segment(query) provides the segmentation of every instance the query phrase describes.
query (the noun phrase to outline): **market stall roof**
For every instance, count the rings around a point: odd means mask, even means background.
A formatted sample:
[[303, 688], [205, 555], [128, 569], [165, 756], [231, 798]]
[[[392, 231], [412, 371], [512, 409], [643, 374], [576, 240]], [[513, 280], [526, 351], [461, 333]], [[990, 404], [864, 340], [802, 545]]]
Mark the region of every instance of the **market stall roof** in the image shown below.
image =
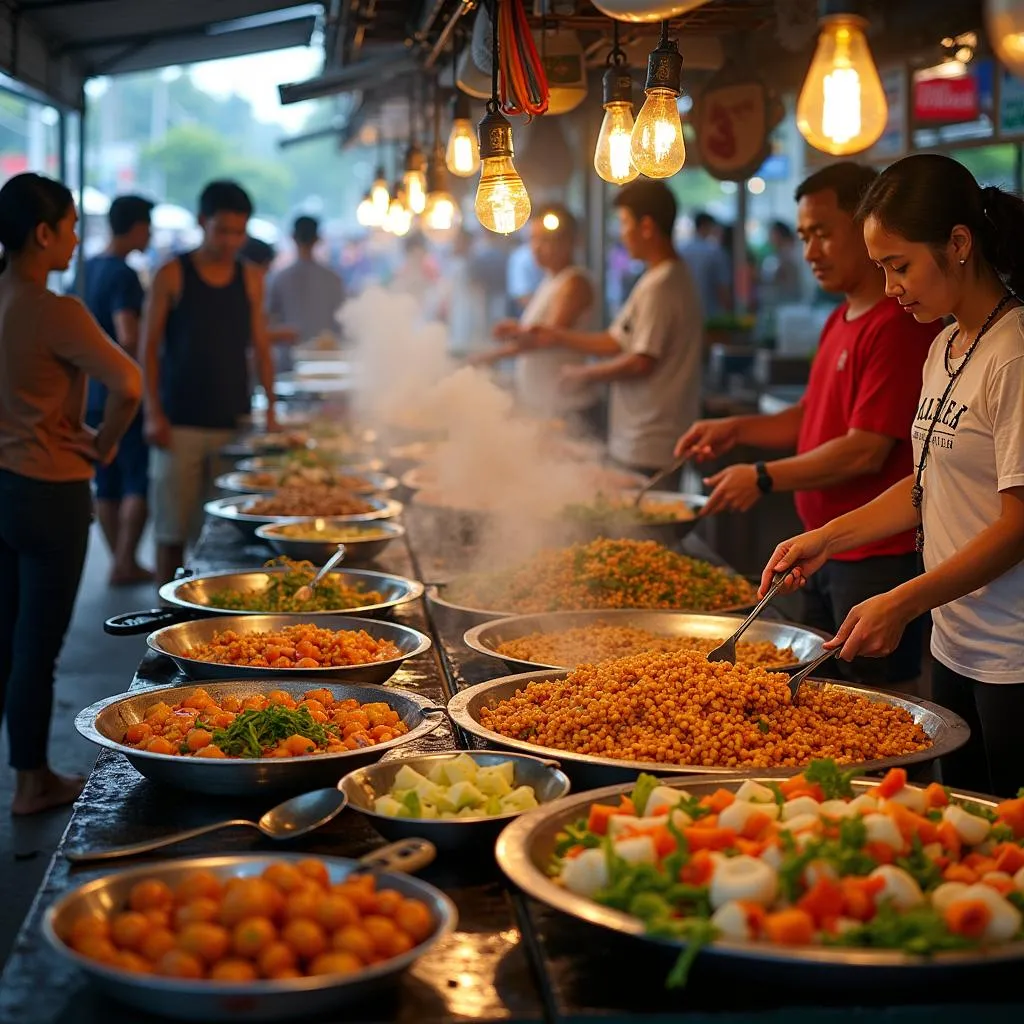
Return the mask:
[[81, 0], [17, 0], [4, 5], [0, 14], [0, 69], [57, 102], [70, 106], [80, 106], [83, 81], [90, 76], [140, 71], [176, 64], [183, 64], [309, 44], [324, 6], [303, 0]]

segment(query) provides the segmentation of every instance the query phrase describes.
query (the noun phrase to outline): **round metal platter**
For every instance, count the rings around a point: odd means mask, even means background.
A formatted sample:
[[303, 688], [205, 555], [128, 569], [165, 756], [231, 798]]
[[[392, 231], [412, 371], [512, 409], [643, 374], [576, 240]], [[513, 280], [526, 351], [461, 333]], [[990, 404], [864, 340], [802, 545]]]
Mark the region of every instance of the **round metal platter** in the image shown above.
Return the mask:
[[[491, 747], [558, 759], [578, 790], [634, 780], [639, 771], [660, 775], [711, 775], [731, 777], [750, 773], [751, 769], [672, 764], [659, 762], [630, 761], [569, 752], [514, 739], [485, 728], [480, 722], [481, 708], [492, 707], [533, 682], [563, 679], [569, 672], [533, 672], [508, 676], [484, 682], [460, 691], [448, 703], [448, 715], [458, 726], [487, 743]], [[855, 767], [864, 771], [880, 771], [891, 767], [932, 761], [959, 748], [966, 742], [970, 732], [966, 722], [956, 714], [929, 701], [909, 699], [903, 696], [821, 680], [807, 679], [802, 687], [835, 687], [868, 700], [897, 706], [907, 710], [932, 741], [932, 747], [900, 757], [885, 758], [843, 767]]]
[[[258, 472], [274, 472], [272, 471], [236, 471], [218, 476], [214, 482], [220, 490], [237, 494], [258, 495], [272, 494], [280, 488], [276, 485], [262, 486], [250, 482], [251, 476]], [[390, 475], [370, 472], [348, 474], [339, 466], [340, 475], [349, 475], [356, 478], [360, 481], [358, 486], [348, 488], [353, 494], [364, 495], [377, 495], [391, 492], [398, 487], [398, 480]], [[297, 481], [294, 486], [303, 486], [302, 481]]]
[[[215, 795], [243, 796], [282, 790], [298, 791], [334, 786], [341, 776], [433, 731], [444, 722], [444, 711], [428, 699], [407, 690], [376, 685], [345, 683], [313, 676], [300, 670], [294, 679], [278, 676], [272, 680], [228, 679], [195, 685], [158, 687], [107, 698], [79, 712], [74, 725], [82, 736], [99, 746], [121, 753], [141, 774], [157, 782], [187, 790]], [[354, 699], [363, 703], [384, 702], [397, 712], [410, 731], [394, 739], [358, 750], [291, 758], [243, 758], [211, 759], [154, 753], [136, 749], [121, 742], [128, 727], [143, 721], [147, 708], [162, 701], [174, 706], [201, 688], [215, 699], [231, 696], [245, 698], [279, 688], [297, 697], [312, 689], [329, 689], [337, 700]]]
[[[647, 935], [641, 920], [574, 893], [554, 881], [545, 871], [553, 855], [556, 837], [566, 825], [579, 819], [593, 803], [610, 802], [633, 787], [633, 782], [572, 795], [521, 816], [506, 827], [496, 844], [496, 859], [508, 878], [529, 896], [577, 919], [649, 942], [671, 946], [685, 946], [681, 941]], [[758, 962], [771, 969], [776, 982], [791, 976], [797, 982], [807, 970], [844, 972], [872, 970], [876, 972], [891, 970], [904, 977], [919, 972], [936, 982], [952, 968], [975, 968], [1024, 958], [1024, 941], [994, 947], [991, 951], [942, 953], [926, 958], [891, 950], [804, 946], [800, 947], [718, 940], [703, 949], [700, 956], [716, 956]], [[735, 791], [747, 779], [766, 783], [780, 776], [748, 771], [745, 775], [724, 779], [719, 775], [665, 780], [664, 785], [683, 789], [698, 797], [722, 788]], [[995, 803], [991, 798], [965, 793], [955, 793], [959, 797], [974, 800], [992, 808]], [[868, 791], [876, 786], [878, 781], [861, 779], [852, 783], [857, 791]]]
[[[309, 516], [273, 516], [250, 514], [246, 509], [262, 498], [258, 495], [250, 494], [242, 494], [211, 500], [204, 505], [205, 514], [233, 523], [247, 538], [255, 539], [255, 531], [259, 526], [276, 523], [289, 522]], [[402, 513], [403, 507], [401, 503], [390, 499], [368, 497], [364, 499], [371, 508], [369, 512], [347, 516], [337, 516], [331, 517], [349, 522], [365, 522], [396, 517]]]
[[[317, 457], [323, 460], [323, 465], [350, 473], [382, 473], [386, 463], [363, 452], [355, 452], [348, 456], [341, 454], [336, 455], [317, 453]], [[250, 457], [236, 463], [236, 471], [244, 473], [273, 471], [287, 468], [294, 463], [294, 456], [278, 455], [279, 456]]]
[[[556, 665], [522, 660], [500, 653], [497, 649], [501, 644], [539, 633], [555, 633], [602, 624], [617, 627], [641, 629], [659, 636], [724, 639], [732, 635], [744, 619], [736, 616], [654, 610], [615, 610], [604, 611], [575, 611], [505, 617], [470, 628], [463, 637], [466, 645], [477, 652], [500, 660], [514, 672], [527, 672], [545, 669], [557, 671], [571, 669], [574, 665]], [[751, 624], [741, 641], [771, 643], [781, 649], [792, 649], [796, 658], [793, 663], [775, 667], [771, 670], [790, 672], [798, 670], [822, 653], [822, 644], [827, 635], [799, 625], [758, 620]]]
[[[213, 595], [233, 591], [255, 596], [262, 594], [274, 576], [282, 575], [290, 570], [282, 566], [270, 566], [262, 569], [246, 570], [231, 570], [195, 575], [164, 584], [159, 590], [160, 599], [170, 604], [209, 615], [225, 616], [262, 615], [275, 614], [262, 611], [250, 611], [216, 607], [210, 600]], [[331, 571], [330, 577], [350, 587], [357, 586], [382, 593], [384, 601], [347, 608], [305, 612], [283, 613], [293, 617], [320, 617], [330, 615], [365, 615], [373, 617], [384, 615], [421, 597], [424, 591], [423, 583], [404, 577], [374, 570], [339, 568]]]
[[[237, 1020], [258, 1021], [316, 1017], [343, 1004], [355, 1003], [376, 992], [393, 990], [398, 976], [453, 930], [458, 914], [452, 901], [436, 888], [407, 874], [376, 873], [378, 888], [391, 889], [427, 904], [436, 927], [432, 935], [407, 953], [354, 974], [305, 977], [292, 980], [224, 983], [166, 978], [155, 975], [138, 975], [106, 966], [78, 954], [62, 940], [77, 917], [97, 912], [105, 914], [126, 905], [132, 885], [144, 879], [159, 879], [174, 887], [193, 871], [206, 870], [225, 880], [238, 876], [258, 877], [270, 864], [303, 859], [304, 854], [228, 855], [159, 862], [113, 873], [80, 886], [49, 908], [43, 921], [43, 932], [52, 948], [86, 974], [94, 986], [133, 1008], [181, 1019], [204, 1022]], [[324, 856], [320, 858], [327, 868], [332, 884], [340, 883], [360, 866], [358, 861]]]
[[383, 683], [398, 671], [404, 662], [430, 649], [432, 642], [429, 637], [411, 627], [388, 621], [352, 617], [344, 615], [322, 616], [314, 620], [316, 627], [336, 631], [365, 631], [376, 640], [393, 642], [401, 653], [397, 658], [363, 664], [314, 668], [281, 668], [233, 665], [195, 659], [185, 653], [197, 644], [208, 642], [217, 634], [229, 630], [239, 635], [273, 631], [309, 622], [309, 617], [301, 614], [285, 615], [240, 615], [203, 618], [167, 626], [147, 636], [147, 646], [156, 653], [170, 657], [185, 675], [195, 680], [240, 679], [276, 679], [294, 674], [326, 679], [333, 678], [362, 683]]

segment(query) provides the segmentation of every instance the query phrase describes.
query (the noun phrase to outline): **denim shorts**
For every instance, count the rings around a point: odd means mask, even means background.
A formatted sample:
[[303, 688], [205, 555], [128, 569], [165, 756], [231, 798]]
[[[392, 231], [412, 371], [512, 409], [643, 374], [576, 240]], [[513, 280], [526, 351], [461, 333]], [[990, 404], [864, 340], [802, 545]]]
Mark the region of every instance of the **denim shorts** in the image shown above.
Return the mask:
[[[97, 467], [95, 475], [95, 489], [97, 500], [118, 501], [127, 497], [146, 497], [149, 489], [149, 449], [144, 439], [142, 414], [140, 412], [133, 421], [119, 443], [116, 457], [107, 467]], [[86, 419], [89, 426], [97, 428], [102, 420], [102, 412], [88, 412]]]

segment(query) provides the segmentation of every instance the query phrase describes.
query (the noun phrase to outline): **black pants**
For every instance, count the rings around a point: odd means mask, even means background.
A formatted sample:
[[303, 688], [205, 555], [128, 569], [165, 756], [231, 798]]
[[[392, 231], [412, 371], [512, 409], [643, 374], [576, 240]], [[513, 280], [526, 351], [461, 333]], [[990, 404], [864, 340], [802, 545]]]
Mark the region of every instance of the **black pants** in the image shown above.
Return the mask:
[[[808, 626], [833, 634], [837, 631], [851, 609], [859, 603], [888, 591], [918, 575], [920, 571], [919, 556], [913, 553], [908, 555], [880, 556], [852, 562], [831, 560], [809, 579], [803, 591], [804, 605], [802, 620]], [[834, 677], [879, 687], [914, 679], [920, 672], [925, 618], [921, 617], [908, 625], [897, 649], [885, 658], [856, 658], [851, 663], [836, 659], [827, 663]]]
[[953, 787], [1007, 798], [1016, 796], [1017, 790], [1024, 785], [1024, 747], [1021, 742], [1021, 722], [1024, 715], [1024, 666], [1021, 666], [1021, 682], [1016, 684], [991, 684], [977, 681], [956, 672], [935, 661], [932, 680], [932, 697], [935, 702], [959, 714], [969, 724], [971, 735], [966, 745], [940, 760], [942, 783]]
[[53, 699], [54, 670], [72, 614], [86, 554], [92, 511], [90, 482], [48, 483], [0, 470], [0, 718], [6, 710], [11, 766], [18, 770], [38, 769], [47, 765], [47, 746]]

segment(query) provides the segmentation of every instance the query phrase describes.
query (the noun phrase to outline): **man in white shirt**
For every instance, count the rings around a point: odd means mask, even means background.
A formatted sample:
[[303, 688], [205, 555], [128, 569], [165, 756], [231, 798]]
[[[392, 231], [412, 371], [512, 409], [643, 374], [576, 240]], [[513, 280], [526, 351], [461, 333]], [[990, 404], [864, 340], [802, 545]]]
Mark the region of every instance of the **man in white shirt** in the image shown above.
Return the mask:
[[[527, 335], [537, 347], [567, 349], [604, 359], [587, 364], [566, 366], [562, 371], [563, 386], [574, 387], [610, 383], [608, 447], [611, 458], [628, 468], [651, 476], [673, 462], [674, 431], [695, 421], [700, 411], [700, 372], [703, 316], [700, 300], [688, 267], [675, 251], [671, 240], [677, 205], [671, 192], [662, 182], [640, 179], [623, 187], [615, 197], [622, 241], [632, 258], [643, 260], [647, 268], [610, 327], [605, 332], [584, 332], [562, 327], [534, 326]], [[678, 486], [678, 473], [675, 482], [666, 482], [666, 487]]]
[[338, 327], [335, 316], [344, 298], [344, 289], [340, 276], [314, 258], [314, 250], [319, 240], [319, 223], [314, 217], [300, 216], [294, 221], [293, 238], [297, 252], [296, 261], [271, 276], [267, 292], [267, 310], [273, 322], [293, 328], [299, 342], [309, 341], [326, 332], [338, 334]]

